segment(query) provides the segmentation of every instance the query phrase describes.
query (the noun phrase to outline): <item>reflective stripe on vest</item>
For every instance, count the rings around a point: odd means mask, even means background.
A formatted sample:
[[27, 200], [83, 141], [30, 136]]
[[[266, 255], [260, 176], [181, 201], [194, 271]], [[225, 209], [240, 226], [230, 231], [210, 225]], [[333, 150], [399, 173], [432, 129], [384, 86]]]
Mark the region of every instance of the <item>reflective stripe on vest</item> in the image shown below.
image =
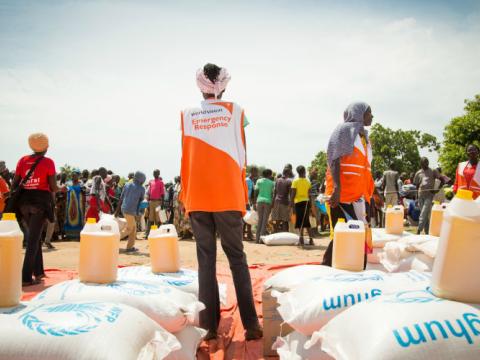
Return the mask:
[[247, 200], [247, 190], [245, 178], [246, 155], [243, 124], [244, 117], [242, 108], [235, 103], [216, 100], [208, 100], [201, 103], [201, 107], [188, 109], [182, 113], [182, 152], [181, 175], [182, 186], [181, 199], [188, 213], [194, 211], [218, 212], [223, 211], [236, 211], [245, 212]]
[[[340, 179], [341, 187], [340, 202], [345, 203], [353, 202], [363, 197], [369, 202], [373, 192], [373, 181], [370, 169], [370, 164], [372, 157], [372, 152], [370, 143], [365, 147], [359, 135], [358, 135], [354, 144], [354, 148], [352, 153], [341, 157], [340, 162]], [[330, 169], [327, 169], [326, 180], [327, 184], [326, 189], [326, 194], [330, 196], [333, 192], [333, 179], [331, 175]]]

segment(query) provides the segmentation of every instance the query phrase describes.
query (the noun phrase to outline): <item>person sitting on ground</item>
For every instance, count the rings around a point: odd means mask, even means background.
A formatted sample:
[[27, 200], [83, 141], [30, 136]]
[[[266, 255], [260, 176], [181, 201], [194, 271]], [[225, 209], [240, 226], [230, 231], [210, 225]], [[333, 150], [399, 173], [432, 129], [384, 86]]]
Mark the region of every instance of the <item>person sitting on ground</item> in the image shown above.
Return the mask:
[[290, 206], [289, 208], [290, 199], [289, 198], [292, 181], [289, 177], [290, 173], [289, 169], [285, 168], [282, 173], [280, 178], [277, 178], [275, 185], [273, 199], [274, 197], [274, 203], [272, 213], [272, 220], [274, 223], [274, 232], [288, 232], [289, 223], [290, 217]]
[[309, 236], [309, 245], [314, 245], [313, 239], [313, 235], [309, 219], [310, 209], [311, 203], [310, 205], [309, 191], [311, 187], [310, 181], [306, 177], [306, 170], [304, 166], [300, 165], [296, 169], [299, 177], [292, 181], [291, 190], [291, 205], [294, 209], [296, 218], [295, 226], [300, 232], [299, 245], [304, 246], [303, 230], [306, 229]]
[[266, 230], [270, 214], [271, 208], [274, 183], [272, 179], [272, 170], [266, 168], [262, 173], [262, 177], [256, 182], [254, 194], [254, 208], [258, 214], [258, 222], [256, 236], [256, 243], [261, 243], [260, 237], [266, 234]]
[[143, 187], [146, 177], [144, 173], [138, 171], [134, 174], [133, 183], [128, 183], [124, 186], [115, 215], [117, 218], [121, 210], [127, 223], [128, 240], [126, 248], [126, 253], [138, 252], [138, 249], [134, 247], [136, 239], [137, 229], [137, 218], [140, 214], [140, 205], [144, 198], [145, 194], [145, 188]]

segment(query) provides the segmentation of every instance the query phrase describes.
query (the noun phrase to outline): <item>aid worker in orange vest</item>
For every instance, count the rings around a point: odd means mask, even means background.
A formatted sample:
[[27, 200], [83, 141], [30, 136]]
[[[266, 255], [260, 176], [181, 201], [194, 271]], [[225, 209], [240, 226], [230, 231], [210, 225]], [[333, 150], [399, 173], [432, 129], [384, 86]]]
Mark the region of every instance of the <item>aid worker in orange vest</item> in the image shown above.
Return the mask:
[[263, 337], [263, 331], [259, 324], [253, 298], [251, 279], [243, 246], [243, 217], [248, 202], [245, 178], [246, 174], [246, 148], [244, 128], [247, 122], [243, 109], [235, 103], [221, 100], [230, 77], [226, 69], [213, 64], [206, 64], [197, 74], [197, 84], [205, 99], [199, 106], [187, 109], [182, 112], [182, 157], [181, 168], [182, 190], [180, 198], [189, 217], [196, 242], [199, 271], [199, 299], [207, 308], [200, 313], [200, 326], [208, 330], [205, 340], [212, 340], [216, 338], [220, 317], [220, 307], [216, 269], [216, 232], [220, 234], [221, 245], [228, 259], [233, 278], [241, 319], [246, 332], [245, 336], [247, 340], [254, 340]]
[[[326, 177], [326, 195], [330, 197], [329, 204], [332, 230], [334, 228], [338, 219], [343, 218], [347, 220], [361, 220], [368, 226], [369, 203], [375, 191], [371, 170], [372, 150], [367, 131], [364, 127], [372, 125], [373, 117], [370, 106], [363, 102], [349, 104], [344, 113], [344, 123], [337, 126], [330, 138], [327, 151], [328, 167]], [[332, 259], [333, 239], [329, 245], [324, 255], [323, 264], [331, 267]], [[379, 206], [383, 206], [381, 198], [376, 194], [375, 198]]]
[[467, 147], [467, 156], [469, 160], [464, 162], [459, 163], [456, 172], [456, 177], [455, 182], [452, 190], [456, 193], [458, 189], [464, 189], [472, 191], [474, 199], [478, 198], [480, 195], [480, 168], [478, 165], [478, 159], [480, 151], [478, 145], [472, 144]]

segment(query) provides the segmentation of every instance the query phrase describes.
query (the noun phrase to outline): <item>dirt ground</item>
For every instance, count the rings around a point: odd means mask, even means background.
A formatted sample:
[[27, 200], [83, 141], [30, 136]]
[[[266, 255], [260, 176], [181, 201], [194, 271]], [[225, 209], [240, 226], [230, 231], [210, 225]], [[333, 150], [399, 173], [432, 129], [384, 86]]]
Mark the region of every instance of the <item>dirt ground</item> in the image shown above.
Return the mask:
[[[307, 246], [303, 249], [296, 246], [267, 246], [263, 244], [257, 244], [250, 242], [243, 242], [249, 265], [258, 264], [278, 264], [297, 263], [321, 261], [324, 252], [329, 241], [328, 236], [315, 238], [315, 246]], [[45, 269], [52, 268], [71, 270], [77, 270], [79, 254], [79, 241], [65, 241], [63, 242], [52, 242], [56, 249], [50, 250], [43, 248], [44, 263]], [[135, 246], [140, 249], [138, 253], [128, 255], [122, 252], [126, 245], [126, 241], [122, 241], [119, 262], [120, 265], [134, 265], [147, 264], [150, 262], [148, 246], [148, 241], [144, 240], [137, 240]], [[181, 267], [196, 269], [197, 265], [195, 244], [195, 240], [179, 240], [181, 263]], [[217, 253], [218, 255], [217, 262], [223, 264], [228, 264], [227, 259], [218, 241]], [[139, 233], [138, 238], [143, 238], [143, 234]]]

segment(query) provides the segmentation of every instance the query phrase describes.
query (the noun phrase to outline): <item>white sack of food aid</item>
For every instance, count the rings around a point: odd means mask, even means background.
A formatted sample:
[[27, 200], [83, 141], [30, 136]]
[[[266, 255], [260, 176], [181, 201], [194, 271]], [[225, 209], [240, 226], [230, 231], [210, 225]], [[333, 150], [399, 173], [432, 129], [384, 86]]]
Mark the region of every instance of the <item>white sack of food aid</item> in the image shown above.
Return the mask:
[[189, 326], [179, 332], [174, 334], [180, 344], [181, 348], [170, 353], [166, 358], [166, 360], [195, 360], [198, 348], [203, 339], [207, 332], [206, 330], [191, 326]]
[[293, 332], [284, 337], [278, 337], [273, 345], [272, 349], [277, 351], [280, 360], [332, 360], [332, 358], [321, 350], [321, 343], [318, 342], [307, 350], [304, 348], [305, 344], [310, 338], [298, 332]]
[[17, 311], [0, 315], [0, 359], [19, 360], [31, 359], [40, 360], [89, 360], [93, 359], [102, 360], [139, 360], [164, 359], [172, 352], [180, 348], [180, 344], [176, 338], [141, 312], [131, 307], [116, 303], [88, 301], [90, 302], [75, 302], [43, 304], [31, 304], [26, 307], [19, 307]]
[[383, 248], [373, 248], [373, 249], [372, 253], [367, 254], [367, 262], [370, 263], [375, 264], [379, 264], [380, 262], [378, 255], [379, 253], [383, 252]]
[[337, 360], [416, 360], [423, 359], [448, 360], [452, 359], [473, 360], [480, 359], [480, 310], [475, 306], [437, 298], [428, 291], [406, 291], [386, 296], [379, 297], [372, 301], [356, 305], [334, 318], [318, 332], [314, 333], [305, 347], [314, 346], [319, 340], [322, 344], [322, 349]]
[[283, 232], [279, 233], [271, 234], [269, 235], [260, 237], [264, 244], [273, 246], [274, 245], [295, 245], [299, 243], [299, 237], [297, 234], [286, 232]]
[[403, 234], [398, 235], [386, 233], [385, 228], [373, 228], [371, 229], [372, 233], [372, 243], [374, 248], [380, 248], [384, 247], [386, 243], [393, 241], [397, 241], [402, 238], [411, 235], [411, 233], [407, 232], [404, 231]]
[[360, 272], [349, 272], [320, 277], [298, 286], [290, 291], [282, 293], [277, 291], [272, 291], [272, 296], [276, 297], [279, 304], [278, 311], [283, 320], [295, 330], [307, 336], [320, 329], [330, 320], [346, 309], [356, 304], [376, 297], [381, 295], [403, 290], [424, 289], [430, 285], [430, 274], [413, 271], [412, 272], [389, 274], [379, 271], [371, 270]]
[[426, 242], [420, 244], [416, 244], [414, 247], [416, 250], [421, 252], [433, 259], [435, 258], [437, 253], [439, 241], [439, 237], [436, 237]]
[[272, 289], [283, 292], [290, 290], [301, 284], [322, 276], [340, 273], [345, 273], [346, 271], [333, 268], [328, 266], [320, 265], [300, 265], [298, 266], [290, 267], [277, 273], [265, 281], [264, 286], [264, 290]]
[[257, 225], [258, 223], [258, 213], [254, 210], [251, 210], [247, 211], [243, 218], [243, 219], [246, 224], [253, 225]]
[[[180, 269], [180, 271], [175, 273], [153, 273], [151, 267], [143, 265], [144, 266], [131, 266], [120, 268], [118, 269], [117, 278], [119, 280], [137, 280], [172, 286], [180, 290], [193, 294], [198, 298], [198, 272], [190, 269]], [[225, 305], [227, 302], [227, 289], [226, 284], [219, 283], [219, 292], [220, 302]]]
[[390, 242], [384, 246], [384, 251], [378, 254], [379, 262], [384, 267], [387, 272], [403, 272], [413, 270], [431, 272], [433, 265], [433, 259], [419, 252], [414, 253], [407, 250], [408, 246], [407, 244], [398, 242]]
[[397, 243], [405, 244], [406, 246], [406, 250], [412, 252], [419, 251], [414, 246], [433, 240], [438, 238], [430, 235], [420, 235], [410, 234], [409, 236], [403, 237], [397, 241], [399, 242]]
[[42, 303], [80, 301], [93, 301], [116, 302], [133, 307], [141, 311], [168, 331], [177, 332], [189, 325], [194, 324], [200, 311], [205, 308], [203, 304], [199, 302], [195, 296], [172, 287], [164, 285], [132, 280], [126, 281], [119, 281], [107, 284], [98, 284], [82, 283], [77, 280], [70, 280], [54, 285], [35, 296], [30, 302], [35, 303]]

